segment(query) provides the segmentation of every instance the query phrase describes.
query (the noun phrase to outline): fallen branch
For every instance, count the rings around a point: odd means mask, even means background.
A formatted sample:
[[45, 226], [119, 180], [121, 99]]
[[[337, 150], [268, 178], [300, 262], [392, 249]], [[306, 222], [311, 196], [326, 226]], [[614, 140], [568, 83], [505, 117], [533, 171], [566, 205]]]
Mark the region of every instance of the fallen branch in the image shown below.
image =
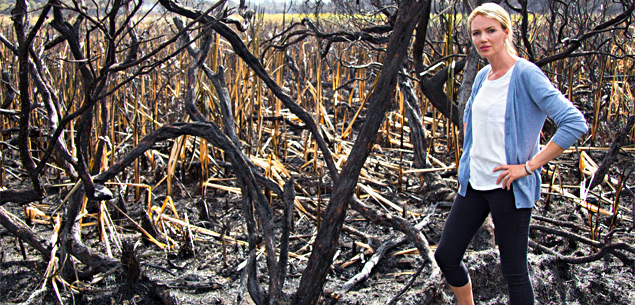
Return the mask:
[[48, 285], [42, 285], [42, 286], [31, 293], [27, 300], [17, 305], [24, 305], [41, 304], [42, 300], [43, 300], [44, 296], [48, 289], [47, 290]]
[[626, 141], [630, 134], [635, 124], [635, 115], [631, 115], [628, 119], [626, 125], [617, 135], [609, 150], [595, 173], [590, 183], [589, 190], [593, 189], [603, 181], [605, 176], [608, 172], [611, 165], [616, 159], [621, 147], [626, 144]]
[[333, 293], [333, 296], [337, 299], [341, 298], [345, 294], [357, 284], [366, 280], [370, 275], [373, 269], [379, 262], [384, 256], [386, 252], [398, 245], [402, 240], [388, 240], [380, 245], [375, 251], [375, 252], [371, 257], [364, 265], [361, 271], [342, 285], [340, 289]]
[[[400, 217], [382, 213], [363, 203], [358, 198], [353, 198], [350, 204], [351, 208], [355, 210], [374, 223], [385, 226], [388, 226], [405, 234], [405, 236], [400, 238], [395, 241], [389, 241], [382, 244], [376, 251], [368, 262], [364, 266], [362, 271], [354, 277], [348, 281], [335, 294], [336, 299], [342, 296], [347, 292], [356, 284], [367, 279], [373, 269], [388, 250], [408, 240], [414, 243], [423, 259], [423, 264], [421, 269], [426, 266], [431, 267], [432, 271], [431, 278], [440, 277], [440, 271], [433, 259], [433, 254], [426, 239], [420, 231], [424, 227], [428, 225], [430, 220], [429, 216], [433, 214], [436, 206], [431, 206], [427, 217], [426, 217], [414, 227], [411, 223]], [[420, 272], [419, 270], [413, 277], [409, 283], [394, 299], [405, 292]]]
[[623, 250], [635, 255], [635, 248], [631, 245], [622, 242], [618, 243], [608, 244], [586, 238], [577, 234], [562, 230], [539, 225], [530, 225], [530, 230], [532, 231], [537, 230], [564, 237], [568, 239], [583, 243], [599, 249], [598, 252], [587, 256], [576, 257], [572, 256], [565, 256], [530, 240], [530, 244], [533, 244], [533, 247], [549, 254], [554, 255], [557, 259], [570, 264], [578, 264], [596, 261], [602, 258], [609, 253], [614, 255], [628, 265], [632, 265], [634, 260], [634, 259], [620, 254], [614, 250]]
[[0, 206], [6, 203], [11, 202], [23, 205], [23, 204], [27, 204], [32, 202], [41, 200], [43, 196], [36, 191], [32, 189], [28, 190], [22, 190], [18, 191], [14, 190], [8, 190], [0, 191]]
[[529, 246], [542, 252], [553, 256], [555, 260], [570, 264], [579, 264], [588, 263], [600, 260], [608, 254], [612, 254], [619, 258], [624, 264], [628, 266], [632, 266], [635, 261], [634, 259], [615, 251], [619, 249], [624, 249], [626, 244], [623, 243], [611, 244], [604, 246], [596, 253], [584, 256], [571, 256], [563, 255], [544, 246], [534, 241], [530, 240], [529, 242]]
[[558, 226], [565, 227], [577, 230], [578, 231], [588, 231], [588, 227], [585, 227], [577, 223], [558, 220], [539, 215], [532, 215], [532, 219], [542, 221]]
[[11, 234], [17, 237], [26, 242], [34, 248], [41, 253], [44, 258], [50, 258], [51, 249], [46, 246], [46, 241], [39, 238], [36, 233], [31, 230], [23, 221], [0, 206], [0, 224], [6, 228]]
[[390, 305], [397, 301], [414, 283], [414, 282], [424, 269], [425, 265], [422, 264], [415, 272], [407, 284], [386, 304]]
[[420, 231], [422, 227], [428, 224], [428, 218], [424, 218], [422, 222], [415, 227], [409, 222], [401, 217], [383, 213], [363, 203], [358, 198], [353, 198], [350, 204], [352, 208], [374, 223], [383, 226], [387, 226], [404, 233], [411, 242], [416, 246], [426, 263], [431, 263], [433, 260], [433, 256], [427, 241]]
[[165, 288], [160, 284], [150, 279], [144, 275], [142, 278], [142, 282], [146, 285], [156, 300], [160, 302], [159, 304], [170, 305], [174, 305], [178, 304], [177, 299], [171, 295], [169, 289]]

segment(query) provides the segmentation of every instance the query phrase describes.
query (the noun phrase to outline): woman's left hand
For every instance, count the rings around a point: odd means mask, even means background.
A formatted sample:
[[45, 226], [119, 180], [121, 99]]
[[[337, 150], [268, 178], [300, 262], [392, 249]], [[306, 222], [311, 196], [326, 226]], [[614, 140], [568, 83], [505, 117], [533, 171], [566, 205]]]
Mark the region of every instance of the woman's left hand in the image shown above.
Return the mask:
[[502, 183], [502, 188], [505, 189], [511, 190], [511, 186], [513, 181], [519, 178], [528, 176], [523, 163], [518, 165], [500, 165], [493, 169], [493, 172], [500, 171], [502, 170], [496, 182], [496, 184]]

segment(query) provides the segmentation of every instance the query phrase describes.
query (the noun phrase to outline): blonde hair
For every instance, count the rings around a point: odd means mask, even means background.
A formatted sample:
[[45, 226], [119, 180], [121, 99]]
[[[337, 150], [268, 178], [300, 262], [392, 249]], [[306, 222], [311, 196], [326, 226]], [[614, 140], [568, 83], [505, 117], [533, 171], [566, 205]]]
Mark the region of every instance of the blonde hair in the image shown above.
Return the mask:
[[467, 22], [468, 32], [471, 33], [471, 28], [472, 22], [475, 17], [479, 15], [494, 19], [498, 21], [501, 25], [503, 29], [508, 31], [508, 35], [505, 41], [506, 48], [510, 54], [514, 55], [518, 55], [513, 43], [514, 42], [513, 33], [513, 25], [509, 13], [503, 8], [499, 5], [495, 3], [485, 3], [475, 8], [469, 16]]

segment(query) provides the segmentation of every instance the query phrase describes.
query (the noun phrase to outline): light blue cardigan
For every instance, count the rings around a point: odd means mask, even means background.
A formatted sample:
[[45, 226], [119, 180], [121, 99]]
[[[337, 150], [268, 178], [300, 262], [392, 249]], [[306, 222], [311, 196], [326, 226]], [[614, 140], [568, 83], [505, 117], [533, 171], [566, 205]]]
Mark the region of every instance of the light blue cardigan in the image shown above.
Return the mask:
[[[587, 132], [588, 128], [583, 115], [561, 92], [554, 87], [550, 81], [536, 65], [524, 59], [518, 59], [514, 67], [509, 85], [505, 118], [505, 146], [507, 165], [522, 164], [534, 156], [539, 150], [539, 136], [547, 116], [554, 121], [558, 128], [551, 141], [566, 149], [570, 147], [581, 136]], [[480, 70], [476, 77], [471, 95], [466, 105], [464, 113], [464, 123], [467, 123], [464, 134], [463, 154], [460, 160], [458, 178], [460, 186], [458, 195], [465, 196], [470, 176], [470, 152], [472, 145], [472, 129], [471, 118], [473, 101], [488, 73], [492, 69], [489, 65]], [[540, 171], [534, 171], [532, 175], [520, 178], [512, 182], [513, 189], [517, 208], [532, 208], [535, 201], [540, 200], [540, 188], [541, 182]]]

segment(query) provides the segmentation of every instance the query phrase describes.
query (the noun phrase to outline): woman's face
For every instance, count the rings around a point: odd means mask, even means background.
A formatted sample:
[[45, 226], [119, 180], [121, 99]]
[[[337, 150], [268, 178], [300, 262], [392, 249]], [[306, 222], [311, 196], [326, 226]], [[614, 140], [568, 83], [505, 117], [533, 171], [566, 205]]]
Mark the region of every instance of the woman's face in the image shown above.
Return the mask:
[[483, 58], [491, 58], [502, 52], [507, 52], [507, 49], [505, 45], [505, 41], [508, 34], [508, 30], [503, 30], [501, 23], [495, 19], [480, 15], [478, 15], [473, 18], [471, 26], [471, 33], [472, 41], [478, 52]]

